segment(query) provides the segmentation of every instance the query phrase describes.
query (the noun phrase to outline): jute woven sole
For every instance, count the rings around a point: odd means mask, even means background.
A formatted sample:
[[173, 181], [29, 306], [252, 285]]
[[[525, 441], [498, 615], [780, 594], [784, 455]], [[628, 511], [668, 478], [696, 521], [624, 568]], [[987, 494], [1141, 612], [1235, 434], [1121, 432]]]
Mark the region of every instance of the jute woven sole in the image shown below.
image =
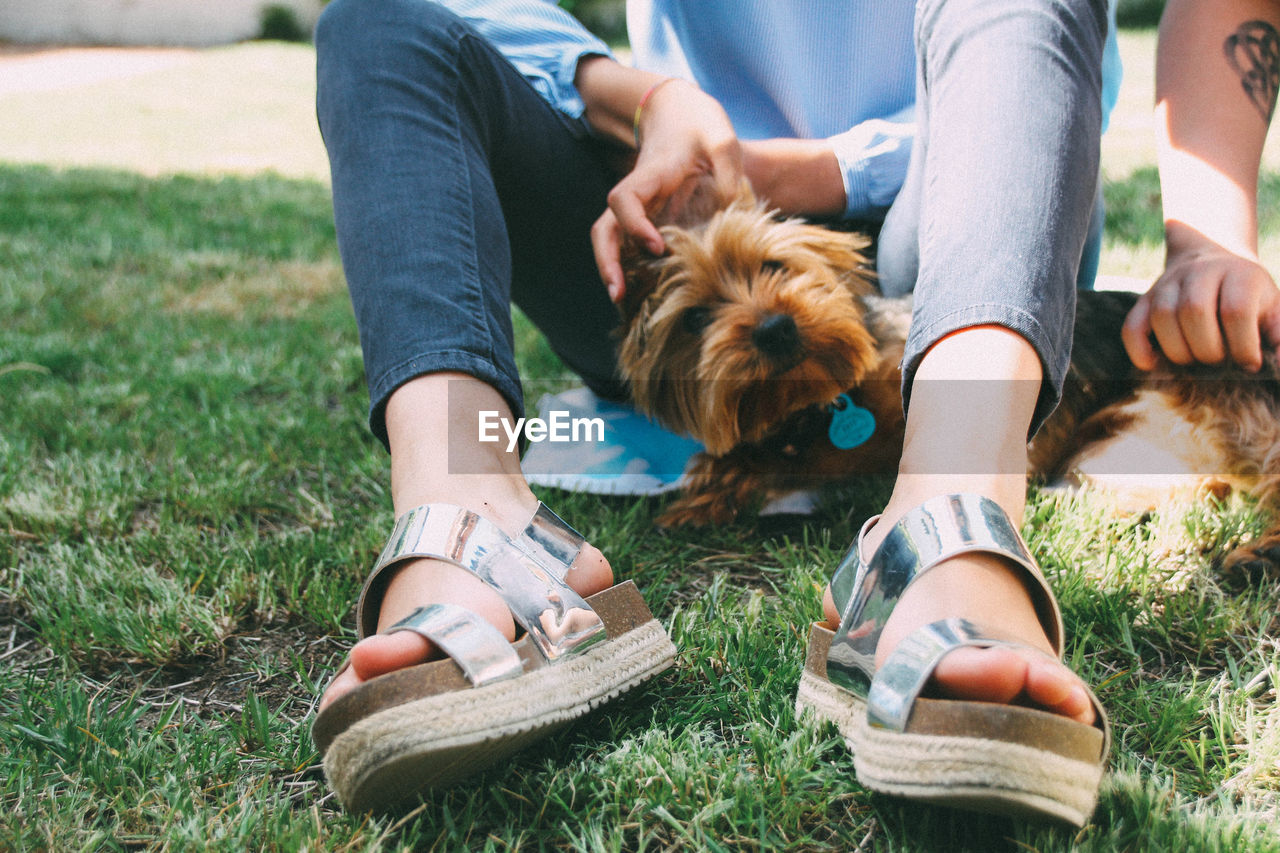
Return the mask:
[[832, 632], [818, 624], [811, 632], [809, 654], [797, 693], [797, 713], [811, 712], [820, 719], [834, 723], [854, 755], [857, 778], [865, 787], [882, 793], [969, 810], [1062, 821], [1081, 827], [1093, 812], [1105, 762], [1102, 754], [1103, 734], [1099, 729], [1036, 709], [954, 700], [918, 699], [905, 733], [869, 727], [865, 702], [826, 678], [826, 655]]
[[[605, 621], [610, 637], [581, 654], [534, 670], [516, 678], [473, 689], [456, 676], [439, 677], [439, 672], [458, 669], [451, 661], [437, 661], [376, 679], [354, 690], [403, 696], [408, 682], [417, 681], [431, 694], [406, 701], [378, 697], [377, 704], [389, 705], [357, 718], [335, 734], [325, 730], [333, 724], [318, 719], [315, 736], [324, 751], [324, 768], [330, 784], [345, 807], [355, 811], [390, 808], [428, 789], [452, 785], [490, 766], [671, 666], [677, 651], [662, 626], [650, 614], [632, 583], [625, 583], [589, 599]], [[340, 713], [350, 715], [369, 703], [357, 695]], [[620, 627], [618, 610], [627, 611]], [[436, 689], [451, 682], [452, 689]]]

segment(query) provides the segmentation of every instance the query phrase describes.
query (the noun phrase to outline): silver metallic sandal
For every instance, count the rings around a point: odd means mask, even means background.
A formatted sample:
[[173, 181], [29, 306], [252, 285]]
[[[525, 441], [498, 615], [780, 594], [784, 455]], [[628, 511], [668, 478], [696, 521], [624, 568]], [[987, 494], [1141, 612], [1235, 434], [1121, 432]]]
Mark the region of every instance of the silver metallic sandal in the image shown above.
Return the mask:
[[869, 561], [862, 558], [862, 539], [879, 517], [868, 520], [832, 581], [832, 595], [843, 616], [837, 632], [818, 622], [812, 626], [806, 662], [797, 695], [797, 710], [834, 722], [854, 755], [856, 776], [865, 787], [888, 794], [976, 811], [1058, 819], [1081, 827], [1092, 813], [1109, 749], [1109, 726], [1099, 701], [1089, 692], [1098, 719], [1094, 726], [1037, 709], [986, 702], [931, 698], [920, 696], [939, 660], [951, 650], [965, 646], [1025, 646], [992, 637], [965, 619], [946, 619], [923, 626], [901, 641], [877, 672], [875, 650], [887, 619], [910, 584], [923, 573], [959, 553], [984, 552], [1004, 557], [1022, 570], [1041, 622], [1059, 660], [1064, 641], [1061, 616], [1054, 597], [1016, 529], [1002, 509], [988, 498], [963, 494], [933, 498], [904, 515]]
[[512, 540], [491, 522], [461, 507], [433, 503], [403, 513], [364, 587], [356, 611], [359, 638], [375, 633], [378, 611], [393, 567], [410, 558], [437, 558], [472, 572], [501, 595], [524, 634], [513, 643], [478, 615], [456, 605], [430, 605], [417, 610], [387, 630], [419, 632], [449, 657], [398, 670], [370, 680], [341, 696], [319, 713], [311, 730], [330, 784], [346, 808], [356, 811], [391, 807], [427, 789], [451, 785], [493, 764], [571, 720], [671, 666], [676, 649], [632, 582], [624, 582], [584, 599], [563, 581], [584, 542], [581, 536], [542, 504], [522, 534]]

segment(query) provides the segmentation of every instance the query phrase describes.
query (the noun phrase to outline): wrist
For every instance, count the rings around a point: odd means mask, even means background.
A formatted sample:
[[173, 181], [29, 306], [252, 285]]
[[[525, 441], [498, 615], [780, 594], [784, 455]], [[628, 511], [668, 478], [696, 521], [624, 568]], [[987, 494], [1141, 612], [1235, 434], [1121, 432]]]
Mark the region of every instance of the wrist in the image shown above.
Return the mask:
[[772, 178], [776, 171], [773, 166], [768, 147], [757, 140], [742, 140], [740, 144], [742, 155], [743, 176], [748, 180], [756, 196], [762, 200], [770, 198], [773, 193]]
[[843, 181], [833, 149], [823, 140], [773, 139], [743, 142], [743, 169], [757, 196], [788, 215], [835, 216], [844, 212], [846, 201]]
[[626, 67], [607, 57], [593, 55], [584, 58], [578, 65], [574, 82], [585, 107], [584, 117], [596, 134], [626, 147], [633, 147], [637, 120], [637, 107], [645, 94], [649, 92], [649, 104], [644, 108], [647, 112], [657, 91], [654, 87], [672, 79], [656, 74]]
[[669, 83], [677, 82], [678, 78], [668, 77], [656, 82], [649, 86], [640, 98], [633, 114], [632, 131], [634, 146], [638, 151], [641, 146], [642, 138], [642, 122], [645, 117], [645, 110], [651, 100], [657, 92]]
[[1256, 248], [1252, 241], [1245, 239], [1232, 239], [1225, 244], [1214, 239], [1198, 229], [1178, 220], [1166, 220], [1165, 226], [1166, 267], [1177, 260], [1209, 255], [1229, 255], [1260, 263]]

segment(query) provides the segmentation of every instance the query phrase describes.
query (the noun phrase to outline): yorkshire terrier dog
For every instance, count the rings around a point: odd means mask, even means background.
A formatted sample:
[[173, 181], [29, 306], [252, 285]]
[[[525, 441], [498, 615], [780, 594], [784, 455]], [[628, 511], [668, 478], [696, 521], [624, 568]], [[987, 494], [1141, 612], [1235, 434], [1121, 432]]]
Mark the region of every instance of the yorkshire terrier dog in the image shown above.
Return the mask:
[[[667, 252], [658, 258], [629, 255], [619, 364], [638, 408], [664, 425], [698, 439], [706, 448], [687, 470], [684, 492], [658, 520], [668, 526], [724, 523], [778, 495], [871, 474], [893, 474], [901, 453], [904, 424], [900, 393], [900, 364], [910, 318], [910, 300], [880, 298], [863, 254], [867, 238], [775, 215], [747, 192], [697, 224], [663, 226]], [[1272, 357], [1257, 375], [1229, 367], [1173, 367], [1139, 373], [1123, 351], [1120, 327], [1137, 295], [1118, 292], [1081, 292], [1079, 296], [1073, 358], [1062, 403], [1029, 445], [1032, 474], [1051, 482], [1092, 483], [1124, 494], [1132, 509], [1154, 507], [1172, 483], [1221, 493], [1244, 487], [1280, 518], [1280, 373]], [[1229, 559], [1280, 562], [1280, 526]]]
[[[870, 244], [865, 237], [774, 215], [744, 188], [736, 199], [694, 225], [667, 225], [661, 228], [668, 250], [660, 259], [632, 253], [623, 258], [627, 277], [619, 361], [636, 407], [669, 428], [694, 437], [706, 447], [686, 473], [685, 491], [658, 521], [669, 526], [726, 522], [768, 497], [861, 473], [891, 473], [901, 452], [902, 427], [898, 366], [909, 316], [882, 310], [863, 250]], [[849, 411], [874, 409], [881, 423], [864, 442], [829, 440], [832, 407], [847, 404]]]

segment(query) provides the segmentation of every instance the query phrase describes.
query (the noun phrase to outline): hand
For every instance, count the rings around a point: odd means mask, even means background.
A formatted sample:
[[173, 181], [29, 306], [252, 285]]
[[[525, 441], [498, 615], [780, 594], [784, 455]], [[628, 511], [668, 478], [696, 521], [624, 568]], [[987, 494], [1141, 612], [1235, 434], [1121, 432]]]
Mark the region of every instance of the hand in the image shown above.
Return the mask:
[[621, 300], [625, 286], [620, 260], [622, 241], [632, 239], [655, 255], [661, 255], [666, 245], [653, 220], [674, 221], [690, 205], [716, 207], [733, 196], [742, 177], [741, 149], [729, 118], [716, 100], [683, 80], [670, 80], [652, 92], [642, 111], [640, 132], [641, 144], [634, 168], [609, 194], [607, 210], [592, 227], [591, 236], [597, 266], [614, 303]]
[[1164, 272], [1130, 311], [1122, 330], [1123, 342], [1131, 360], [1141, 370], [1152, 370], [1158, 362], [1151, 336], [1170, 362], [1216, 364], [1228, 359], [1250, 372], [1262, 367], [1263, 341], [1272, 348], [1280, 343], [1280, 290], [1269, 273], [1256, 259], [1243, 256], [1213, 244], [1170, 255]]

